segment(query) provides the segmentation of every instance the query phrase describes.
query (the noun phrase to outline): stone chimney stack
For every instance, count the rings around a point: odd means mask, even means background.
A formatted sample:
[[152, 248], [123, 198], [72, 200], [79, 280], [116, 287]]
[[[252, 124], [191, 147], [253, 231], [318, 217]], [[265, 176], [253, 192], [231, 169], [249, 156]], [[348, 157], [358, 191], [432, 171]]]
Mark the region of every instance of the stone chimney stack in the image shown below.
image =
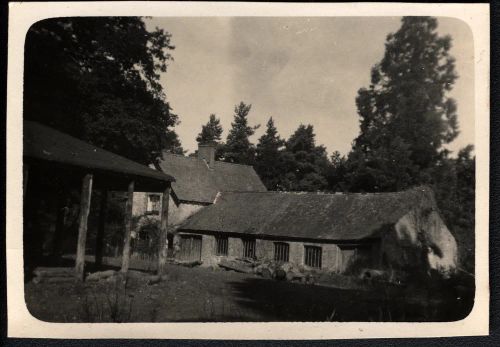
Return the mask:
[[215, 162], [215, 152], [217, 144], [216, 142], [208, 142], [210, 143], [206, 143], [200, 144], [198, 146], [198, 158], [201, 159], [205, 160], [205, 161], [209, 167], [210, 168], [214, 168]]

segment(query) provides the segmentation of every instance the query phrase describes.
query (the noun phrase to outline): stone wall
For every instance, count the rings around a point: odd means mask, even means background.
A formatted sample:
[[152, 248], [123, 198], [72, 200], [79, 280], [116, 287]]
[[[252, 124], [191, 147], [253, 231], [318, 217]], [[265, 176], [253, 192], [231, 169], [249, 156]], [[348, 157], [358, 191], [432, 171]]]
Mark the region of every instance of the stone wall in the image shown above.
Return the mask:
[[[341, 273], [345, 271], [345, 266], [348, 258], [343, 256], [343, 252], [336, 244], [314, 243], [309, 243], [290, 241], [286, 241], [289, 245], [289, 262], [299, 265], [304, 265], [304, 247], [309, 245], [314, 246], [318, 246], [322, 248], [322, 269], [332, 272]], [[202, 252], [201, 259], [204, 266], [214, 266], [225, 256], [216, 256], [216, 245], [215, 236], [211, 235], [202, 235]], [[274, 240], [270, 240], [256, 239], [256, 258], [261, 261], [272, 261], [274, 257]], [[243, 255], [243, 243], [241, 238], [233, 237], [228, 237], [228, 258], [241, 258]]]

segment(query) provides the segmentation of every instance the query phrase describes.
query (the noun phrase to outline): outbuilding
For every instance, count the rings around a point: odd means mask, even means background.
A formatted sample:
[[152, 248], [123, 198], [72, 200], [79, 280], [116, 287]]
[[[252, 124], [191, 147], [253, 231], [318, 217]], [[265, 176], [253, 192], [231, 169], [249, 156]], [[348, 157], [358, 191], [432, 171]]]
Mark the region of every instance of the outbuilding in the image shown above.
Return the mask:
[[440, 216], [431, 189], [427, 187], [419, 187], [403, 192], [363, 194], [359, 193], [337, 194], [286, 192], [221, 192], [213, 204], [193, 215], [178, 229], [181, 247], [179, 256], [184, 259], [199, 260], [205, 265], [213, 265], [227, 257], [294, 263], [309, 268], [314, 268], [337, 273], [344, 273], [357, 264], [364, 267], [402, 269], [416, 268], [429, 270], [433, 269], [445, 274], [455, 271], [457, 263], [457, 243]]

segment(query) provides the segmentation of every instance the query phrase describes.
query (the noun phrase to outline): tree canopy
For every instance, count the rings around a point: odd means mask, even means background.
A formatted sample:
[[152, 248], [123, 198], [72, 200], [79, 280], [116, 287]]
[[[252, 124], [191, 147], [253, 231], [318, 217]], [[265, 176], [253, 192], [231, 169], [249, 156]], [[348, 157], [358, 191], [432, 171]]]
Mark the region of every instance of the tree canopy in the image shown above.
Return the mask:
[[215, 142], [220, 143], [223, 129], [220, 123], [220, 119], [214, 114], [210, 114], [209, 120], [206, 124], [202, 126], [202, 129], [195, 140], [199, 143], [204, 143]]
[[267, 122], [266, 131], [259, 139], [256, 149], [256, 162], [255, 167], [256, 171], [266, 187], [270, 190], [275, 190], [279, 189], [281, 177], [284, 173], [282, 149], [283, 149], [285, 142], [278, 134], [278, 132], [271, 117]]
[[178, 138], [172, 129], [178, 122], [178, 116], [172, 113], [159, 80], [161, 72], [165, 72], [171, 56], [169, 52], [175, 48], [170, 43], [171, 35], [160, 29], [151, 32], [147, 30], [142, 19], [137, 17], [73, 17], [48, 19], [35, 23], [28, 31], [25, 49], [24, 118], [37, 121], [144, 164], [155, 163], [161, 155], [162, 150], [167, 149], [177, 152], [183, 152]]
[[284, 189], [296, 191], [316, 191], [328, 189], [327, 172], [330, 164], [325, 146], [316, 146], [314, 129], [312, 125], [305, 126], [302, 123], [286, 142], [283, 154], [284, 165], [286, 173], [281, 184]]
[[231, 124], [232, 128], [229, 131], [224, 149], [224, 160], [228, 162], [252, 165], [254, 163], [255, 149], [254, 145], [250, 141], [249, 137], [253, 135], [259, 126], [248, 126], [248, 115], [251, 109], [251, 105], [240, 101], [240, 104], [236, 105], [234, 109], [234, 120]]
[[355, 139], [353, 148], [348, 159], [348, 165], [352, 173], [348, 178], [353, 189], [369, 191], [399, 190], [415, 184], [429, 182], [429, 172], [445, 153], [442, 146], [452, 141], [458, 134], [456, 102], [448, 96], [456, 77], [454, 58], [450, 56], [451, 37], [437, 35], [437, 19], [429, 17], [403, 17], [401, 29], [387, 37], [385, 54], [381, 62], [372, 67], [370, 87], [359, 90], [356, 102], [360, 119], [360, 135]]

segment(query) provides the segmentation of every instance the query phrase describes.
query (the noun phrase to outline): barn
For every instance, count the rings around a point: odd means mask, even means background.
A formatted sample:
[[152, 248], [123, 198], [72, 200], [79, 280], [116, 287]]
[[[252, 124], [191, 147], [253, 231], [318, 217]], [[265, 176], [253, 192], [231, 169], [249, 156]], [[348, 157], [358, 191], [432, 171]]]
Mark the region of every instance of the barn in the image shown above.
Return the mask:
[[457, 246], [454, 238], [440, 217], [432, 191], [427, 187], [419, 187], [403, 192], [363, 194], [359, 193], [338, 194], [283, 192], [223, 192], [218, 195], [215, 203], [192, 215], [177, 231], [181, 248], [177, 258], [184, 260], [199, 260], [205, 265], [213, 265], [225, 258], [246, 258], [294, 263], [307, 268], [314, 268], [336, 273], [344, 273], [357, 263], [372, 268], [403, 268], [434, 269], [446, 275], [455, 271], [457, 262]]

